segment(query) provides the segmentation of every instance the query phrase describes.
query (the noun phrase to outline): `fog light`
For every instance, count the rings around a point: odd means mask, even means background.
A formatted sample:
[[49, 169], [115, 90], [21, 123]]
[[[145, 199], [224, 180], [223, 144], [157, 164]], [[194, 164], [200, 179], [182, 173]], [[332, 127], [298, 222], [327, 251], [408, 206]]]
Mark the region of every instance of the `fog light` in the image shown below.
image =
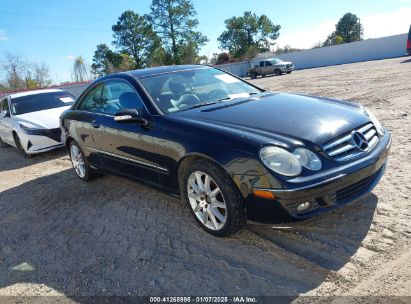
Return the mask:
[[297, 211], [302, 212], [309, 210], [311, 208], [311, 204], [310, 202], [306, 202], [301, 204], [297, 207]]

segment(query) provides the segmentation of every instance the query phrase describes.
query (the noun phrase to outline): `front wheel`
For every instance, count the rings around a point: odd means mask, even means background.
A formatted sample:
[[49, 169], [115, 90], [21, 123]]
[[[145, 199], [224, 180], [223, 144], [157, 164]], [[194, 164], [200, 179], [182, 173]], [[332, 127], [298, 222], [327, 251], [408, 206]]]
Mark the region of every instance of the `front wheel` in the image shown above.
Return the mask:
[[278, 76], [282, 75], [282, 71], [280, 69], [276, 69], [274, 72], [276, 76]]
[[182, 192], [182, 196], [188, 205], [196, 221], [204, 230], [213, 235], [220, 237], [227, 236], [239, 230], [245, 226], [247, 219], [245, 203], [238, 190], [229, 176], [220, 168], [208, 161], [204, 160], [200, 160], [190, 164], [183, 174]]
[[73, 140], [70, 144], [70, 156], [74, 170], [79, 178], [84, 181], [88, 181], [91, 180], [96, 177], [96, 174], [94, 170], [89, 166], [87, 162], [84, 154], [79, 145], [74, 141]]
[[16, 147], [18, 151], [19, 152], [24, 155], [25, 158], [30, 158], [33, 156], [29, 154], [28, 155], [25, 149], [23, 147], [20, 140], [19, 135], [18, 137], [17, 133], [13, 133], [13, 137]]

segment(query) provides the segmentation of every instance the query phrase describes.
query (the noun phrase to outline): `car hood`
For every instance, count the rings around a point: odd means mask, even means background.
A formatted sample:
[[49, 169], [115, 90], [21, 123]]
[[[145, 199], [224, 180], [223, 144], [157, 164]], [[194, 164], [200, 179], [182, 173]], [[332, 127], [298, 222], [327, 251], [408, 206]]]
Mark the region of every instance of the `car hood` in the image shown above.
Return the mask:
[[61, 113], [70, 108], [70, 106], [66, 106], [68, 107], [63, 107], [55, 108], [39, 111], [18, 115], [12, 116], [17, 123], [21, 123], [25, 125], [30, 128], [39, 128], [50, 129], [59, 128], [59, 120]]
[[320, 147], [331, 140], [368, 122], [369, 118], [365, 114], [361, 107], [353, 103], [320, 97], [275, 93], [268, 93], [259, 97], [234, 100], [215, 105], [175, 113], [178, 119], [189, 120], [198, 124], [206, 124], [211, 128], [217, 128], [238, 133], [242, 136], [263, 144], [268, 143], [282, 143], [286, 141], [290, 144], [298, 145], [309, 142]]

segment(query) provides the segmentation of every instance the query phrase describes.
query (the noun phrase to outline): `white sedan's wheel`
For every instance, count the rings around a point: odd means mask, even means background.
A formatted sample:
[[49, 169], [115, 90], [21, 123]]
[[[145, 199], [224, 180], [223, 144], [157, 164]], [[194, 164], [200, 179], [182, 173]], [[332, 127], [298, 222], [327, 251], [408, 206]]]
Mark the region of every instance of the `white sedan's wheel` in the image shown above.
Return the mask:
[[70, 148], [70, 154], [72, 163], [75, 170], [75, 171], [80, 178], [84, 178], [86, 173], [85, 162], [85, 161], [81, 152], [77, 146], [73, 144], [72, 144]]
[[227, 207], [222, 193], [219, 186], [217, 184], [208, 174], [200, 171], [195, 171], [189, 176], [187, 186], [188, 199], [191, 207], [199, 221], [206, 227], [211, 230], [217, 231], [223, 228], [227, 219]]

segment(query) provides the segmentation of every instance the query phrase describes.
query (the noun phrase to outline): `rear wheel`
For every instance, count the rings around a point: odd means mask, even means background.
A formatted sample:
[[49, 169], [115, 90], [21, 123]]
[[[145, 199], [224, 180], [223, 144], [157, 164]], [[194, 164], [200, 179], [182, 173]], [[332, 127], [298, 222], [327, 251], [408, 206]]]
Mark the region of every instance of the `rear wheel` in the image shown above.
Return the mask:
[[231, 234], [239, 230], [245, 226], [247, 220], [245, 203], [238, 190], [229, 176], [220, 168], [205, 159], [191, 163], [184, 171], [181, 183], [182, 198], [186, 201], [197, 223], [206, 231], [211, 234], [219, 237], [223, 237]]
[[252, 73], [251, 75], [251, 79], [256, 79], [257, 78], [257, 74], [256, 73]]
[[79, 145], [74, 141], [73, 140], [70, 144], [70, 156], [74, 170], [79, 178], [84, 181], [88, 181], [91, 180], [96, 177], [97, 174], [95, 172], [88, 164], [86, 160], [85, 156]]

